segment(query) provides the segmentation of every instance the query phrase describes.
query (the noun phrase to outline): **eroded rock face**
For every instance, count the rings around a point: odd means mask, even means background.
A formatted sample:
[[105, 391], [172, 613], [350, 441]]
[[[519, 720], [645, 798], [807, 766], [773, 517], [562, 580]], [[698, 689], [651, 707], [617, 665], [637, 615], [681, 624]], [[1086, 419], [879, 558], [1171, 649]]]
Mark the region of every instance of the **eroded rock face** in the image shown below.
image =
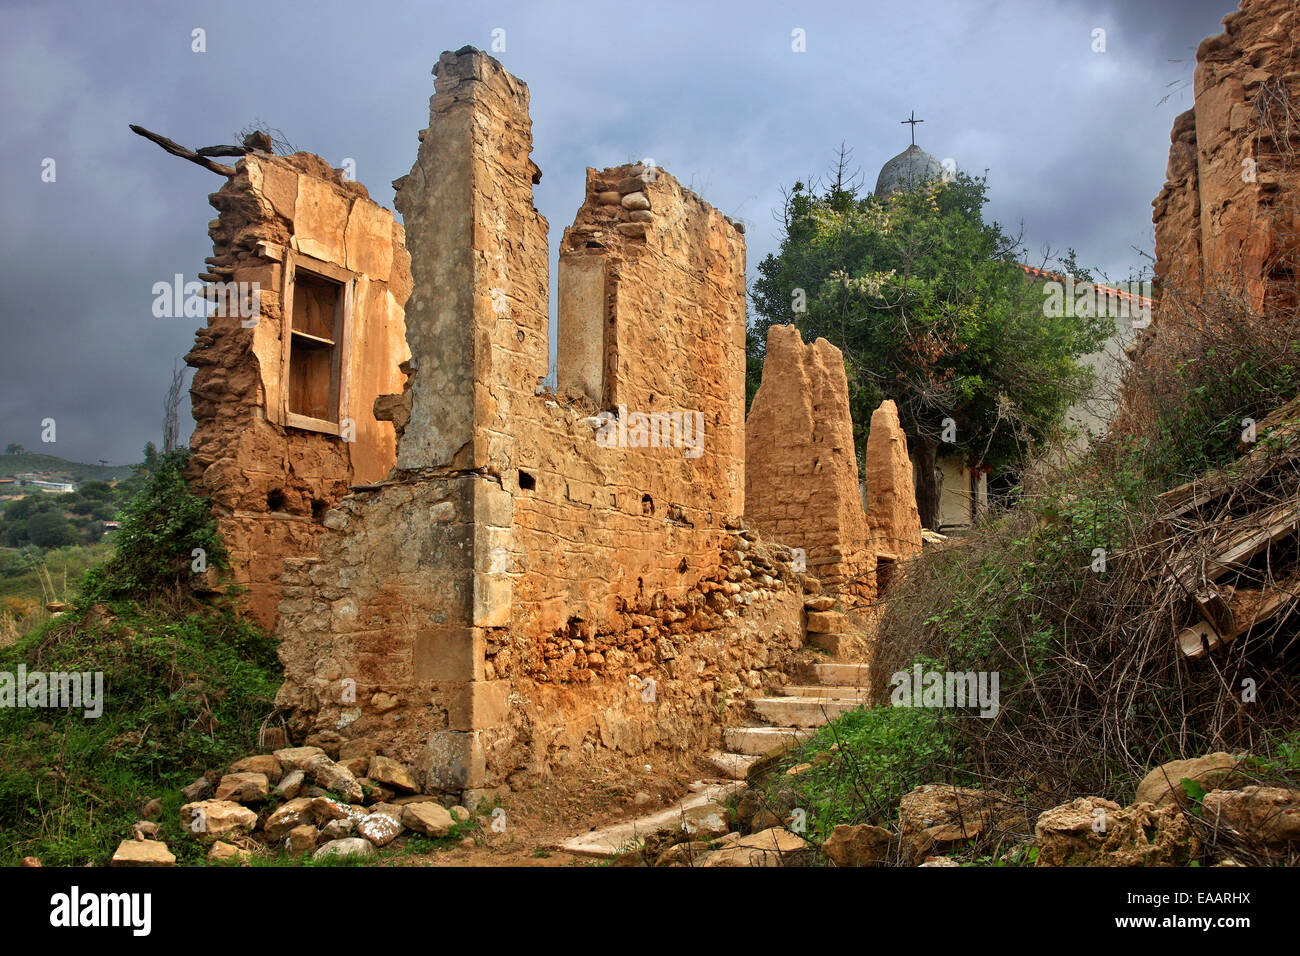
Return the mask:
[[1245, 291], [1253, 309], [1259, 309], [1272, 293], [1295, 300], [1294, 278], [1300, 222], [1297, 218], [1300, 174], [1293, 161], [1299, 138], [1292, 127], [1290, 143], [1277, 141], [1277, 129], [1285, 124], [1280, 104], [1300, 102], [1300, 50], [1294, 40], [1300, 29], [1300, 13], [1289, 0], [1242, 0], [1241, 9], [1224, 18], [1225, 33], [1205, 39], [1197, 50], [1193, 108], [1177, 118], [1173, 126], [1166, 184], [1152, 205], [1156, 236], [1156, 275], [1164, 293], [1175, 296], [1158, 313], [1159, 324], [1178, 321], [1177, 297], [1220, 284]]
[[1146, 802], [1124, 808], [1101, 797], [1081, 797], [1069, 803], [1049, 810], [1040, 815], [1034, 828], [1038, 849], [1037, 866], [1185, 866], [1199, 856], [1201, 841], [1185, 812], [1173, 804], [1158, 807]]
[[828, 585], [842, 585], [862, 577], [863, 597], [870, 597], [870, 576], [876, 567], [860, 493], [847, 381], [842, 352], [823, 338], [805, 346], [797, 327], [776, 325], [769, 328], [762, 379], [746, 421], [746, 464], [745, 518], [753, 527], [787, 545], [805, 550], [807, 568]]
[[908, 452], [906, 436], [900, 423], [896, 405], [892, 400], [885, 400], [872, 416], [865, 459], [866, 513], [875, 551], [892, 553], [901, 560], [919, 553], [922, 547], [922, 530], [915, 493], [913, 467]]

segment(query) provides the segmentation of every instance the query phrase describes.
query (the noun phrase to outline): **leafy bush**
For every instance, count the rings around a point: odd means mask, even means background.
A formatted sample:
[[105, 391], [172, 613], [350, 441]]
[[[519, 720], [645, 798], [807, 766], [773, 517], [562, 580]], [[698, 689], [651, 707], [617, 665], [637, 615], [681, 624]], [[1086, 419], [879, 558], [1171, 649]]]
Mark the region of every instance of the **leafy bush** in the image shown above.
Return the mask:
[[[838, 824], [866, 822], [886, 824], [896, 819], [900, 798], [918, 785], [940, 781], [969, 782], [961, 775], [954, 777], [948, 769], [955, 764], [949, 736], [932, 709], [881, 707], [851, 711], [818, 730], [811, 739], [780, 761], [764, 785], [769, 804], [783, 807], [781, 791], [793, 792], [793, 804], [806, 810], [807, 838], [821, 843]], [[813, 767], [789, 778], [783, 771], [799, 763], [814, 763]]]
[[98, 600], [143, 596], [171, 591], [191, 580], [195, 550], [203, 551], [207, 567], [224, 568], [228, 566], [227, 553], [217, 534], [216, 523], [205, 500], [192, 493], [182, 473], [189, 451], [179, 450], [156, 457], [141, 488], [127, 503], [120, 516], [120, 527], [116, 535], [116, 550], [112, 558], [88, 574], [84, 590], [88, 597]]

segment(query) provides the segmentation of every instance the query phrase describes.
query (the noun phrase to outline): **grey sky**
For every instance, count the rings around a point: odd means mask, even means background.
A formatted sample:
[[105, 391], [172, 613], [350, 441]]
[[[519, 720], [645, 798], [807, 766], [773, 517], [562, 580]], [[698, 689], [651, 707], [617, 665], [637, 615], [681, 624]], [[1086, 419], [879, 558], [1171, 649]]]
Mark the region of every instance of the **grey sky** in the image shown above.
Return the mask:
[[[278, 2], [44, 3], [0, 8], [0, 103], [6, 134], [0, 141], [0, 440], [78, 460], [136, 461], [146, 440], [160, 441], [162, 405], [173, 365], [191, 346], [197, 319], [154, 319], [151, 286], [180, 272], [192, 280], [211, 251], [205, 225], [216, 215], [205, 199], [222, 178], [171, 156], [129, 132], [127, 123], [143, 124], [191, 147], [234, 141], [236, 131], [259, 119], [338, 166], [348, 157], [376, 200], [392, 208], [391, 181], [409, 170], [432, 91], [430, 69], [441, 51], [469, 44], [490, 50], [494, 28], [505, 30], [506, 50], [493, 54], [531, 87], [535, 160], [545, 173], [535, 201], [552, 226], [552, 249], [582, 200], [584, 170], [650, 157], [748, 229], [749, 271], [776, 246], [779, 188], [825, 170], [843, 139], [870, 189], [881, 165], [910, 142], [901, 120], [916, 109], [918, 145], [970, 172], [989, 171], [990, 215], [1023, 235], [1032, 254], [1073, 245], [1084, 264], [1123, 279], [1153, 247], [1149, 204], [1162, 185], [1172, 118], [1190, 106], [1193, 50], [1234, 6], [1230, 0], [828, 2], [803, 5], [729, 2], [581, 3]], [[57, 443], [41, 445], [41, 420], [57, 420]], [[191, 52], [191, 30], [205, 29], [207, 52]], [[55, 183], [40, 180], [45, 157], [57, 161]], [[806, 32], [806, 53], [790, 49], [795, 28]], [[1091, 51], [1096, 28], [1106, 30], [1106, 53]]]

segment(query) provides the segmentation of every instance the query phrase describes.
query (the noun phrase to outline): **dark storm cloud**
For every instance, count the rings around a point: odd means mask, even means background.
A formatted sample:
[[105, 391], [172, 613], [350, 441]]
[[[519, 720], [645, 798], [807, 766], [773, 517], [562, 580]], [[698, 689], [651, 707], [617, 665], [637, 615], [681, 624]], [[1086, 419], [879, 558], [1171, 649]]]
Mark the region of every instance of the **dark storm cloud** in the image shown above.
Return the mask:
[[[494, 27], [506, 30], [502, 63], [531, 86], [536, 161], [545, 172], [535, 200], [552, 225], [552, 247], [582, 201], [583, 169], [650, 157], [726, 213], [747, 221], [750, 271], [775, 245], [780, 187], [825, 171], [843, 140], [871, 189], [881, 164], [909, 143], [904, 117], [917, 110], [919, 145], [973, 173], [988, 170], [992, 216], [1023, 235], [1032, 256], [1072, 245], [1084, 263], [1124, 278], [1151, 248], [1150, 202], [1162, 184], [1172, 117], [1190, 106], [1192, 52], [1232, 5], [1191, 0], [1033, 3], [826, 3], [793, 12], [781, 5], [678, 3], [629, 5], [627, 17], [595, 4], [269, 3], [35, 4], [0, 10], [0, 80], [6, 135], [0, 142], [0, 263], [0, 440], [40, 448], [41, 419], [57, 420], [56, 455], [130, 462], [161, 430], [162, 402], [174, 363], [191, 346], [196, 319], [154, 319], [151, 286], [180, 273], [193, 280], [210, 250], [206, 196], [220, 185], [219, 177], [169, 156], [127, 131], [137, 122], [191, 146], [228, 142], [255, 118], [282, 129], [296, 147], [320, 153], [336, 166], [349, 157], [376, 200], [392, 207], [391, 180], [408, 171], [433, 87], [429, 71], [440, 51], [469, 43], [488, 49]], [[191, 52], [191, 30], [206, 29], [207, 53]], [[45, 157], [57, 161], [57, 182], [40, 182]], [[1092, 30], [1106, 29], [1107, 52], [1091, 52]], [[791, 31], [805, 30], [807, 52], [791, 51]]]

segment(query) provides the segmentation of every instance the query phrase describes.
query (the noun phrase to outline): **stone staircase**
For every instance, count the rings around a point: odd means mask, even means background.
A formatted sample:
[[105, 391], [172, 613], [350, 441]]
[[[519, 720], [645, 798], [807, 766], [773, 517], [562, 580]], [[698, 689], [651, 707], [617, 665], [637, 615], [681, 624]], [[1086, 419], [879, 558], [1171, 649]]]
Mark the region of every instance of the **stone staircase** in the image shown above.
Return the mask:
[[763, 723], [752, 726], [731, 728], [724, 731], [723, 741], [726, 751], [714, 751], [705, 756], [705, 761], [723, 777], [740, 780], [752, 764], [768, 753], [791, 742], [806, 738], [817, 728], [848, 711], [864, 705], [867, 701], [868, 666], [864, 664], [833, 662], [817, 662], [804, 665], [804, 676], [810, 683], [784, 686], [776, 691], [779, 696], [752, 698], [749, 703]]

